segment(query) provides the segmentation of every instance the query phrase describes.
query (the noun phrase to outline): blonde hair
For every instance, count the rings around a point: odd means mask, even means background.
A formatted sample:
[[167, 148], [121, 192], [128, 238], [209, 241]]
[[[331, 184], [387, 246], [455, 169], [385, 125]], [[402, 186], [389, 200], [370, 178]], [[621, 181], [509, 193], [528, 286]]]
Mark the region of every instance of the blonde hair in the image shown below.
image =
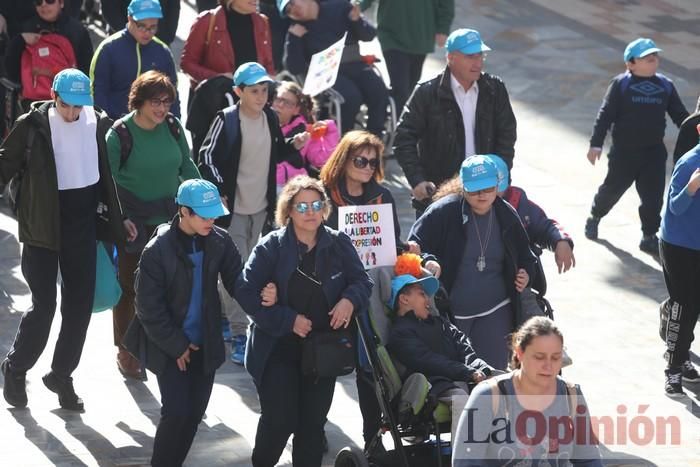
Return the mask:
[[515, 332], [511, 336], [511, 347], [512, 353], [511, 364], [511, 368], [516, 369], [521, 368], [521, 363], [517, 357], [516, 348], [524, 352], [525, 350], [536, 337], [554, 335], [559, 337], [563, 345], [564, 340], [563, 335], [557, 325], [549, 318], [542, 316], [536, 316], [529, 319]]
[[322, 184], [319, 180], [310, 177], [306, 175], [299, 175], [292, 178], [287, 182], [278, 196], [275, 214], [275, 223], [280, 227], [288, 225], [290, 213], [293, 206], [293, 200], [301, 191], [308, 190], [312, 190], [318, 192], [324, 204], [322, 212], [324, 222], [330, 214], [331, 206], [328, 201], [326, 193]]
[[384, 178], [383, 165], [383, 156], [384, 146], [381, 140], [373, 134], [363, 130], [354, 130], [346, 133], [342, 138], [331, 155], [322, 168], [319, 177], [326, 188], [330, 191], [336, 188], [342, 175], [344, 175], [347, 161], [366, 149], [371, 149], [375, 151], [378, 162], [377, 168], [374, 172], [373, 177], [377, 182], [381, 182]]

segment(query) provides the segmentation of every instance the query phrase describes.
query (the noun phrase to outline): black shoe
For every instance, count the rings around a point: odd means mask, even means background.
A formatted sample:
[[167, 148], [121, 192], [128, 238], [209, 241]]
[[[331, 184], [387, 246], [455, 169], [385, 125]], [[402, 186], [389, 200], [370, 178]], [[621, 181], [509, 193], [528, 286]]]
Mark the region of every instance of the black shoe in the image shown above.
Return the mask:
[[586, 221], [584, 233], [585, 233], [585, 237], [591, 240], [594, 240], [598, 239], [598, 227], [600, 220], [600, 218], [594, 216], [590, 216]]
[[693, 383], [700, 382], [700, 375], [690, 360], [686, 360], [681, 366], [682, 376], [683, 381], [689, 383]]
[[659, 255], [659, 240], [656, 235], [644, 235], [641, 240], [639, 245], [639, 249], [644, 252], [655, 255]]
[[77, 396], [74, 389], [72, 379], [71, 377], [62, 377], [57, 375], [53, 372], [50, 372], [41, 378], [46, 387], [54, 393], [58, 394], [60, 406], [65, 409], [75, 411], [84, 411], [84, 405], [82, 399]]
[[686, 395], [682, 387], [682, 372], [680, 368], [670, 368], [665, 370], [665, 392], [668, 397], [674, 398], [678, 398], [683, 397]]
[[0, 366], [4, 378], [3, 395], [8, 404], [18, 408], [23, 408], [27, 406], [28, 400], [26, 390], [26, 377], [25, 373], [16, 372], [12, 370], [11, 371], [9, 359], [5, 359]]

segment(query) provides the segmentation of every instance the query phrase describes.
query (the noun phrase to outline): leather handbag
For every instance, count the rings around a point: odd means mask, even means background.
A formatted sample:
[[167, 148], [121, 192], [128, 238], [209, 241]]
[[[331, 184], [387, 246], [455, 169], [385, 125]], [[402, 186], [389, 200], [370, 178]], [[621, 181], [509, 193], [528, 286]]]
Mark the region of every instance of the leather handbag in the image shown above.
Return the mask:
[[322, 331], [317, 333], [313, 333], [302, 342], [302, 374], [320, 378], [333, 378], [351, 373], [355, 368], [356, 361], [355, 354], [355, 344], [349, 330], [345, 329]]

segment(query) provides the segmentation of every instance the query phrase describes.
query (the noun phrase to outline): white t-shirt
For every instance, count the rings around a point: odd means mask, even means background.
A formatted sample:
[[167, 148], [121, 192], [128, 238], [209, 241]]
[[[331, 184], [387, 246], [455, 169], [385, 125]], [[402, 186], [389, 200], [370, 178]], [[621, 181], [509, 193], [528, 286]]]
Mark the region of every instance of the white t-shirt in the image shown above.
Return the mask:
[[451, 88], [454, 96], [462, 115], [465, 135], [465, 152], [464, 157], [466, 158], [476, 154], [475, 143], [475, 118], [478, 95], [478, 85], [475, 80], [469, 89], [465, 90], [453, 75], [451, 75]]
[[48, 116], [59, 190], [77, 189], [93, 185], [99, 181], [98, 151], [96, 134], [97, 120], [93, 108], [89, 106], [84, 106], [77, 121], [71, 122], [66, 122], [57, 111], [55, 107], [49, 109]]

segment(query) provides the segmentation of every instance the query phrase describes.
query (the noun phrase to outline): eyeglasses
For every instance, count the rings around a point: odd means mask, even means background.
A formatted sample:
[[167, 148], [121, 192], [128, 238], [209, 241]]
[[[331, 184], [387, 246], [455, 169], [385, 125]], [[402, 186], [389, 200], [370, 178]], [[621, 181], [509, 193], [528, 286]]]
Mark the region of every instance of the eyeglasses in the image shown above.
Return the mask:
[[371, 169], [376, 170], [379, 164], [378, 158], [369, 159], [365, 157], [361, 156], [355, 156], [352, 160], [354, 166], [359, 169], [364, 169], [369, 165]]
[[169, 98], [157, 99], [159, 98], [153, 98], [148, 100], [151, 107], [156, 108], [157, 108], [162, 105], [167, 108], [171, 107], [173, 103], [173, 100]]
[[156, 33], [158, 29], [158, 25], [157, 24], [150, 26], [148, 26], [140, 22], [136, 21], [135, 20], [135, 25], [138, 31], [139, 31], [143, 33], [149, 32], [148, 33], [154, 34]]
[[279, 105], [285, 107], [291, 108], [296, 106], [299, 104], [282, 97], [276, 97], [272, 100], [274, 105]]
[[468, 196], [478, 196], [482, 194], [490, 194], [495, 192], [497, 187], [495, 186], [493, 187], [492, 187], [476, 191], [468, 192], [466, 192]]
[[324, 208], [325, 202], [322, 200], [317, 200], [310, 203], [306, 202], [300, 202], [294, 205], [294, 208], [298, 213], [303, 214], [307, 212], [310, 208], [315, 213], [319, 212]]
[[57, 0], [34, 0], [34, 3], [35, 7], [39, 7], [44, 3], [48, 4], [46, 5], [51, 5], [55, 4]]

